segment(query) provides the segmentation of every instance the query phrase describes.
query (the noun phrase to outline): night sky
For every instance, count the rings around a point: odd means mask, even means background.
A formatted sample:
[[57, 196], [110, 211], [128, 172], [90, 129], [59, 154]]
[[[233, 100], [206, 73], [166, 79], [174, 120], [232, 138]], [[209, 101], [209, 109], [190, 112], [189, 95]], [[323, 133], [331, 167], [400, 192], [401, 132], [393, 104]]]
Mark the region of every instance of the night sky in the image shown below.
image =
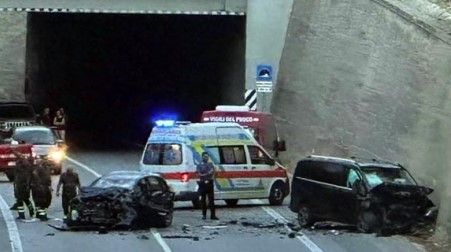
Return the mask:
[[[108, 138], [113, 134], [141, 140], [145, 138], [152, 126], [151, 118], [161, 113], [176, 113], [179, 120], [198, 121], [202, 110], [213, 109], [216, 105], [232, 103], [221, 92], [225, 85], [244, 86], [244, 64], [245, 17], [160, 15], [64, 14], [30, 14], [28, 22], [27, 61], [27, 74], [32, 87], [32, 102], [37, 110], [41, 110], [44, 106], [50, 106], [53, 110], [60, 106], [64, 106], [69, 116], [69, 124], [73, 132], [87, 132], [94, 136]], [[243, 72], [231, 73], [226, 71], [231, 61], [242, 66]], [[234, 75], [235, 83], [229, 83], [224, 77], [225, 74]], [[232, 60], [230, 55], [240, 55]]]

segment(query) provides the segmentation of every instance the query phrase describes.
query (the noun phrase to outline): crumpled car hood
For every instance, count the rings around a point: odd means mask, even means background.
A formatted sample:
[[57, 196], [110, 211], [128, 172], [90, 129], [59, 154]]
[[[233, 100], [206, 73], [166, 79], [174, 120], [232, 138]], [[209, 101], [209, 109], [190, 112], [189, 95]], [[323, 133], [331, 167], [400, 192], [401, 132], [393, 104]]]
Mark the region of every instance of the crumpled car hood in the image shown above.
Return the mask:
[[101, 199], [114, 200], [118, 199], [118, 197], [125, 194], [130, 193], [130, 190], [125, 188], [115, 187], [107, 188], [87, 187], [83, 187], [79, 196], [79, 198], [83, 201], [97, 200]]
[[422, 199], [427, 198], [427, 195], [430, 194], [433, 190], [429, 188], [423, 186], [413, 185], [406, 185], [402, 184], [390, 183], [385, 182], [373, 188], [369, 192], [376, 196], [383, 197], [386, 199], [394, 198], [392, 199]]

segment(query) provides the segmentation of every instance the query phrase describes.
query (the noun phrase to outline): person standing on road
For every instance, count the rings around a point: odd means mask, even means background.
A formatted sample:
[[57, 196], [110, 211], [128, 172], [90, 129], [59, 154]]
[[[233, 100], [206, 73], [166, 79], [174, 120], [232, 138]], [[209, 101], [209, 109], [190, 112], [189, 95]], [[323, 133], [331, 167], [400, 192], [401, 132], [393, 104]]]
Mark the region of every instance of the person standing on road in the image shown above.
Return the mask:
[[62, 140], [65, 140], [65, 119], [60, 109], [56, 112], [56, 114], [53, 121], [54, 126], [58, 127], [57, 128], [57, 132], [59, 136]]
[[52, 125], [52, 121], [50, 115], [50, 110], [47, 106], [46, 108], [44, 108], [42, 115], [40, 117], [40, 123], [41, 125], [50, 126]]
[[59, 193], [61, 185], [63, 186], [62, 199], [62, 205], [64, 213], [64, 221], [68, 220], [67, 219], [67, 215], [69, 214], [69, 206], [70, 200], [71, 200], [77, 196], [77, 190], [80, 191], [80, 186], [81, 188], [79, 177], [77, 173], [73, 171], [73, 168], [69, 167], [68, 167], [66, 171], [62, 174], [61, 175], [59, 181], [57, 185], [56, 194], [57, 197], [61, 194]]
[[31, 178], [31, 189], [34, 203], [35, 203], [37, 217], [42, 221], [48, 221], [47, 214], [47, 208], [50, 206], [52, 197], [51, 177], [50, 170], [48, 160], [44, 159], [40, 159], [38, 164], [33, 170]]
[[214, 194], [214, 187], [213, 183], [215, 174], [215, 172], [213, 164], [208, 162], [209, 161], [209, 157], [207, 152], [202, 152], [202, 162], [196, 166], [196, 171], [200, 179], [199, 183], [199, 191], [201, 195], [202, 215], [203, 215], [202, 219], [205, 220], [207, 213], [207, 204], [206, 199], [208, 196], [208, 204], [209, 202], [211, 216], [209, 217], [213, 220], [218, 220], [215, 213]]
[[33, 169], [33, 160], [32, 156], [28, 157], [12, 148], [13, 154], [17, 157], [16, 166], [14, 169], [14, 195], [16, 199], [16, 203], [9, 210], [17, 210], [19, 215], [18, 219], [25, 219], [25, 212], [24, 203], [25, 203], [29, 211], [30, 218], [34, 216], [34, 209], [33, 205], [30, 200], [30, 188], [31, 176]]

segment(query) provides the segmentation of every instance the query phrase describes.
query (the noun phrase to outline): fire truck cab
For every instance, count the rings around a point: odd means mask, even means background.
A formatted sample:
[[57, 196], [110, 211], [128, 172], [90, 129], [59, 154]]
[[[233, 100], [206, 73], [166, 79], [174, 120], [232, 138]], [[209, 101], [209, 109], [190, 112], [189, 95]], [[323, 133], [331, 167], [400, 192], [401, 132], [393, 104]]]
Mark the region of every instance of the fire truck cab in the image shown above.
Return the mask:
[[215, 110], [205, 111], [202, 113], [201, 122], [234, 122], [248, 129], [253, 135], [259, 144], [269, 151], [276, 157], [278, 156], [278, 151], [286, 151], [285, 142], [279, 138], [277, 130], [276, 123], [272, 114], [263, 112], [252, 111], [246, 106], [218, 105]]

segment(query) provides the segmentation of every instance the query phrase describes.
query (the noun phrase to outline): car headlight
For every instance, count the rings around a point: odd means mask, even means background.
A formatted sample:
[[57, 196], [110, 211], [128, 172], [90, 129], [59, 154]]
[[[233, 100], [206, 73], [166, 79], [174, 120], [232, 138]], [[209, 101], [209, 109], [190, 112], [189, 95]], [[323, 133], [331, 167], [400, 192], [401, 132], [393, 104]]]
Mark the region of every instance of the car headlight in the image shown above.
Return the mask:
[[51, 151], [49, 154], [50, 159], [54, 161], [59, 162], [63, 160], [65, 156], [65, 152], [61, 150], [53, 150], [55, 151]]

